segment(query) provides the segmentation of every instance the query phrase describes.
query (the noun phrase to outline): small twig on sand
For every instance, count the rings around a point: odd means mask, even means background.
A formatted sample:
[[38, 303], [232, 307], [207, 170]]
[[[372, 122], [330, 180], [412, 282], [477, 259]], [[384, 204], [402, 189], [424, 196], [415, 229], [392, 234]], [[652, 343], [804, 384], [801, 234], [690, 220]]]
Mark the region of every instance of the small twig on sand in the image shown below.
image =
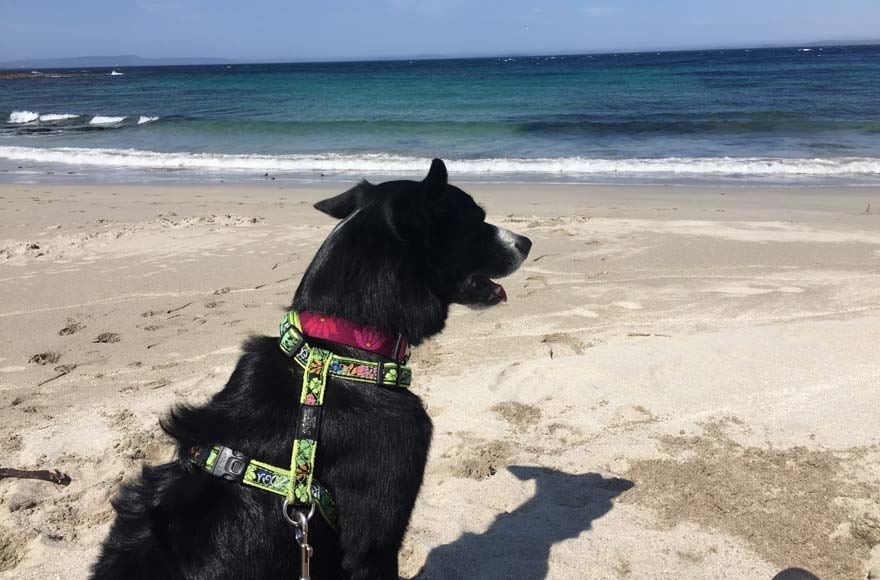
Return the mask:
[[77, 364], [67, 364], [65, 365], [59, 365], [53, 369], [60, 374], [58, 374], [38, 384], [37, 386], [42, 386], [48, 383], [64, 376], [70, 373], [76, 368]]
[[190, 302], [182, 306], [172, 309], [166, 311], [166, 314], [170, 314], [174, 312], [176, 312], [185, 308], [193, 304], [194, 303]]
[[7, 478], [30, 479], [40, 480], [54, 483], [59, 485], [66, 486], [70, 485], [71, 481], [70, 476], [57, 470], [22, 470], [11, 468], [0, 467], [0, 480]]

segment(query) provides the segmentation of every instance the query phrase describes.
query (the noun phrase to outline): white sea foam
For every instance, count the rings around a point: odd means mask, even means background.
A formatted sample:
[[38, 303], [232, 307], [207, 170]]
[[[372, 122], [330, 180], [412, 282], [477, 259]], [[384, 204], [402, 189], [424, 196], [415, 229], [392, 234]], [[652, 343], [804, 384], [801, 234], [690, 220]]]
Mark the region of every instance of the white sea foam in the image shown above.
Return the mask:
[[127, 117], [123, 116], [94, 116], [89, 122], [90, 125], [105, 125], [116, 124], [121, 122]]
[[35, 121], [39, 119], [39, 113], [28, 111], [12, 111], [7, 122], [11, 123], [20, 124], [29, 123]]
[[39, 115], [40, 122], [45, 122], [60, 121], [67, 120], [79, 117], [81, 115], [73, 114], [43, 114]]
[[150, 123], [155, 121], [159, 119], [159, 117], [157, 116], [143, 116], [143, 115], [138, 118], [137, 124], [140, 125]]
[[[580, 176], [611, 176], [760, 177], [827, 177], [880, 176], [880, 158], [863, 157], [798, 159], [766, 158], [670, 158], [648, 159], [593, 159], [581, 157], [532, 159], [507, 158], [448, 160], [451, 173], [489, 176], [514, 174], [545, 175], [553, 177]], [[365, 174], [421, 173], [430, 164], [430, 159], [384, 154], [344, 155], [334, 154], [294, 155], [238, 155], [207, 153], [167, 153], [130, 149], [44, 148], [0, 146], [0, 158], [19, 161], [141, 169], [179, 169], [209, 171], [220, 171], [313, 173], [317, 172]]]

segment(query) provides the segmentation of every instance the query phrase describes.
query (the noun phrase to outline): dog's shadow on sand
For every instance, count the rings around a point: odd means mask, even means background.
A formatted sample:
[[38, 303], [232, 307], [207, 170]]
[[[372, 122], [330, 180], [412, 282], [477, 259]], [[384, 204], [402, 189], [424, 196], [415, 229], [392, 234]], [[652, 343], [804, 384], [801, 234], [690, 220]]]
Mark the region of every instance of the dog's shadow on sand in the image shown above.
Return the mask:
[[536, 485], [534, 496], [511, 512], [498, 515], [489, 528], [481, 534], [466, 533], [453, 542], [435, 548], [428, 555], [424, 565], [414, 580], [498, 579], [543, 580], [548, 574], [550, 551], [554, 544], [577, 536], [591, 528], [593, 521], [603, 516], [613, 508], [612, 499], [634, 486], [633, 482], [619, 478], [605, 478], [596, 473], [572, 474], [539, 467], [509, 466], [508, 470], [521, 480], [534, 480]]

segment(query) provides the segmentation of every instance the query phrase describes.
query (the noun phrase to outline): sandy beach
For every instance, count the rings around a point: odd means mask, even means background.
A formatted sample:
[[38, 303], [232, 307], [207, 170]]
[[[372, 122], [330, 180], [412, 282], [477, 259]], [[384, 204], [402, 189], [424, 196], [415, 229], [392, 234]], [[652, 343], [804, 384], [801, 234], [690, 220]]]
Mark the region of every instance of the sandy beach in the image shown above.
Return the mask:
[[[527, 264], [504, 282], [510, 301], [487, 311], [454, 307], [445, 332], [414, 352], [415, 385], [436, 425], [426, 477], [401, 558], [402, 576], [422, 579], [767, 579], [788, 566], [808, 568], [824, 580], [880, 577], [880, 188], [696, 187], [474, 184], [462, 186], [487, 208], [491, 221], [531, 237], [535, 244]], [[62, 470], [73, 479], [68, 488], [41, 481], [0, 480], [0, 579], [84, 578], [113, 517], [110, 501], [122, 481], [136, 476], [142, 464], [169, 461], [174, 453], [156, 423], [175, 401], [202, 402], [221, 388], [237, 360], [239, 345], [249, 334], [273, 334], [306, 265], [334, 223], [310, 204], [344, 189], [345, 185], [294, 186], [265, 183], [238, 185], [0, 185], [0, 467]]]

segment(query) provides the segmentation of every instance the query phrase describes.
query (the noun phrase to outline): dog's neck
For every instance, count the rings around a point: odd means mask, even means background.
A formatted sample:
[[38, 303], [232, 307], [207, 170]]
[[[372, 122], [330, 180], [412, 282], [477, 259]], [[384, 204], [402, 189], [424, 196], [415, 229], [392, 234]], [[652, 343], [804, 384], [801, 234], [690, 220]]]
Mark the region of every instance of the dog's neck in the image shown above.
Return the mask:
[[449, 303], [443, 300], [432, 291], [416, 257], [401, 253], [399, 246], [386, 238], [387, 232], [373, 232], [358, 238], [338, 227], [325, 241], [307, 269], [295, 293], [292, 308], [299, 311], [311, 311], [341, 318], [356, 324], [371, 327], [389, 336], [400, 335], [414, 347], [443, 329], [448, 313]]

